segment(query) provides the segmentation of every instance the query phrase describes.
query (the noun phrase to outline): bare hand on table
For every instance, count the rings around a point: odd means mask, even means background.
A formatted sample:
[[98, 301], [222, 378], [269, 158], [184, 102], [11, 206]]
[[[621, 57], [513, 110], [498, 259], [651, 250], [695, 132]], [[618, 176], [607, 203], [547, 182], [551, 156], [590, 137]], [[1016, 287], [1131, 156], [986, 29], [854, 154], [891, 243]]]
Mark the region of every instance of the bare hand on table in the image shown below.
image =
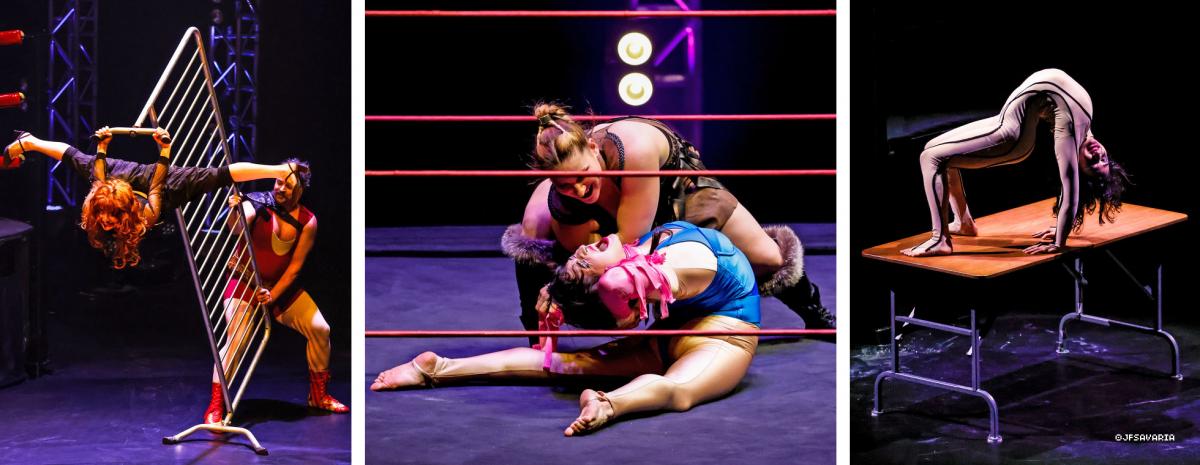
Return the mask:
[[1051, 242], [1043, 242], [1023, 249], [1024, 253], [1032, 255], [1037, 254], [1048, 254], [1061, 252], [1065, 249]]
[[1031, 236], [1040, 239], [1052, 240], [1056, 234], [1056, 227], [1052, 226], [1041, 231], [1035, 233]]

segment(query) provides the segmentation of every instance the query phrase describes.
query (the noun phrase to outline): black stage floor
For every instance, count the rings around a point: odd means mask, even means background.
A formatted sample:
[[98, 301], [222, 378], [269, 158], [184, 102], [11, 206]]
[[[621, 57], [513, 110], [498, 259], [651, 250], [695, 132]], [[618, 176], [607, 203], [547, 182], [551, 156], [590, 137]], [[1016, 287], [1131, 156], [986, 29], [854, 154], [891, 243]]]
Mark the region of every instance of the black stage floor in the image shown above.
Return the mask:
[[[162, 445], [161, 437], [175, 434], [199, 422], [208, 403], [212, 361], [190, 281], [159, 283], [136, 282], [143, 273], [125, 272], [134, 286], [51, 292], [50, 347], [52, 373], [0, 390], [3, 418], [0, 422], [0, 463], [26, 464], [167, 463], [242, 464], [330, 464], [351, 462], [350, 415], [328, 415], [305, 406], [308, 386], [303, 336], [276, 324], [266, 351], [249, 384], [234, 424], [249, 428], [271, 455], [264, 457], [256, 456], [242, 436], [223, 438], [201, 431], [177, 445]], [[350, 353], [335, 337], [330, 393], [355, 408], [349, 389]], [[346, 305], [329, 302], [325, 307], [343, 312]], [[56, 287], [70, 289], [60, 281]]]
[[[1200, 441], [1195, 424], [1200, 418], [1200, 364], [1194, 363], [1200, 334], [1192, 327], [1167, 325], [1181, 345], [1184, 380], [1178, 381], [1165, 375], [1170, 369], [1170, 352], [1163, 338], [1076, 322], [1067, 325], [1069, 355], [1054, 352], [1059, 315], [1010, 313], [999, 316], [991, 334], [982, 341], [981, 386], [992, 394], [999, 406], [1002, 444], [987, 445], [988, 415], [983, 400], [895, 380], [884, 381], [884, 414], [871, 418], [874, 376], [891, 366], [890, 349], [885, 345], [856, 346], [851, 353], [851, 447], [853, 463], [892, 464], [940, 463], [971, 464], [1030, 463], [1200, 463]], [[970, 384], [969, 338], [919, 330], [902, 336], [901, 363], [905, 372]], [[1175, 441], [1135, 443], [1117, 441], [1117, 434], [1172, 434]]]
[[[836, 456], [835, 346], [829, 343], [795, 338], [763, 339], [748, 375], [730, 396], [680, 413], [668, 412], [623, 418], [591, 435], [567, 438], [561, 432], [578, 414], [578, 395], [583, 386], [519, 385], [468, 386], [394, 392], [367, 392], [366, 457], [368, 463], [449, 464], [571, 463], [576, 464], [645, 463], [796, 463], [833, 464]], [[368, 230], [366, 273], [367, 329], [521, 329], [512, 261], [496, 253], [502, 227]], [[382, 370], [407, 361], [426, 349], [446, 356], [461, 357], [525, 344], [524, 338], [465, 339], [371, 339], [366, 342], [367, 385]], [[833, 249], [833, 225], [794, 225], [809, 250], [807, 265], [811, 278], [821, 287], [824, 304], [835, 310], [835, 256], [818, 254]], [[802, 320], [775, 299], [764, 299], [764, 328], [802, 327]], [[600, 338], [562, 338], [562, 347], [589, 347], [606, 341]], [[435, 242], [424, 248], [418, 243], [421, 236]]]

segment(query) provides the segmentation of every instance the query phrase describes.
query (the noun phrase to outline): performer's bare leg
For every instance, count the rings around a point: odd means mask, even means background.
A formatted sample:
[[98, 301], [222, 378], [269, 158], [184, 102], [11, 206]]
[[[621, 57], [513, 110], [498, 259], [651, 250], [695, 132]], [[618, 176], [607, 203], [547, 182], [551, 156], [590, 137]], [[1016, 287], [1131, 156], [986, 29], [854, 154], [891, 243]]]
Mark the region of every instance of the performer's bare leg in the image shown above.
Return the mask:
[[564, 430], [564, 435], [571, 436], [594, 430], [621, 416], [637, 412], [662, 410], [683, 411], [731, 392], [740, 382], [750, 366], [757, 344], [756, 337], [719, 338], [713, 337], [692, 336], [680, 338], [672, 344], [672, 352], [676, 360], [664, 375], [644, 374], [625, 385], [607, 394], [589, 389], [582, 393], [580, 399], [580, 416]]
[[543, 370], [545, 353], [539, 350], [523, 347], [514, 348], [466, 358], [456, 359], [441, 357], [432, 352], [424, 352], [409, 362], [382, 372], [371, 386], [371, 390], [378, 391], [412, 388], [426, 386], [431, 382], [435, 384], [448, 384], [484, 380], [544, 379], [568, 375], [634, 377], [642, 374], [663, 371], [661, 362], [652, 350], [650, 341], [627, 338], [606, 345], [584, 351], [552, 354], [550, 370]]

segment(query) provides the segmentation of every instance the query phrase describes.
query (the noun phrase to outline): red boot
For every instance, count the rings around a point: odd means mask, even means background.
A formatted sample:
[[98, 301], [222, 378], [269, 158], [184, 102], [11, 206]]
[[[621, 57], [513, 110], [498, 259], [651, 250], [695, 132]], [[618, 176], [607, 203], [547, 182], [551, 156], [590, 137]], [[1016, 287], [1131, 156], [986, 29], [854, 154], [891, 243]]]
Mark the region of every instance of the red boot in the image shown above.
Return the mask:
[[310, 371], [310, 391], [308, 397], [308, 406], [337, 413], [345, 413], [349, 412], [349, 408], [331, 396], [327, 392], [327, 386], [330, 376], [329, 371], [322, 371], [318, 372]]
[[219, 383], [212, 383], [212, 391], [210, 404], [205, 412], [203, 420], [205, 424], [219, 424], [223, 422], [225, 415], [225, 405], [223, 392]]

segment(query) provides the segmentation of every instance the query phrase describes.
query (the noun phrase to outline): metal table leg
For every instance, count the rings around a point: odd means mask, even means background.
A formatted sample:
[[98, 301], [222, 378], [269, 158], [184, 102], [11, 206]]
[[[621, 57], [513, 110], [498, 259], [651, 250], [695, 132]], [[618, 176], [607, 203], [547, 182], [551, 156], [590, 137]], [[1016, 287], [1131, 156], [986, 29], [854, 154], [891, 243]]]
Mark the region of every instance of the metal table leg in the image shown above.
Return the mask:
[[1180, 356], [1180, 350], [1177, 342], [1173, 336], [1163, 328], [1162, 318], [1163, 314], [1162, 302], [1163, 282], [1162, 278], [1163, 266], [1160, 264], [1156, 266], [1155, 283], [1152, 291], [1142, 285], [1121, 261], [1110, 251], [1105, 251], [1108, 257], [1124, 272], [1126, 276], [1154, 302], [1156, 310], [1155, 326], [1151, 327], [1100, 317], [1085, 314], [1082, 302], [1082, 293], [1086, 281], [1082, 276], [1082, 265], [1080, 259], [1076, 257], [1073, 276], [1075, 280], [1075, 311], [1065, 315], [1060, 319], [1056, 353], [1062, 354], [1070, 353], [1066, 346], [1065, 327], [1068, 322], [1075, 320], [1104, 326], [1115, 326], [1161, 337], [1167, 341], [1172, 351], [1172, 367], [1170, 376], [1175, 379], [1182, 380]]
[[[984, 400], [989, 409], [989, 429], [988, 442], [994, 444], [1003, 441], [999, 431], [998, 408], [992, 395], [980, 387], [980, 379], [979, 328], [977, 324], [976, 309], [970, 308], [970, 329], [908, 317], [895, 317], [895, 290], [891, 290], [890, 308], [891, 329], [892, 369], [880, 373], [875, 380], [874, 391], [874, 407], [871, 413], [875, 417], [884, 412], [881, 405], [881, 392], [882, 382], [886, 379], [894, 379], [979, 397]], [[900, 372], [899, 350], [895, 335], [897, 321], [969, 337], [972, 342], [971, 360], [972, 386], [966, 386], [926, 377]]]

